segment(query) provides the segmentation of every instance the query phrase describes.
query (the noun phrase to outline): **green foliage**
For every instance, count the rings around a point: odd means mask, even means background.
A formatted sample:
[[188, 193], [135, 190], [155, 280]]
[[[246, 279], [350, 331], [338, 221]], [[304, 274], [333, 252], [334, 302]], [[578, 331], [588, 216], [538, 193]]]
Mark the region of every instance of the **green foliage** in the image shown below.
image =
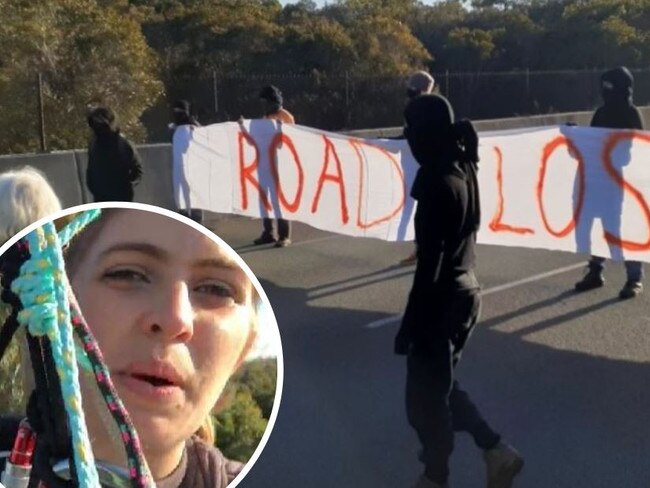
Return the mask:
[[[141, 33], [139, 22], [129, 14], [130, 8], [127, 3], [118, 0], [98, 2], [94, 0], [28, 1], [0, 0], [0, 9], [3, 13], [3, 21], [0, 25], [0, 45], [4, 46], [0, 58], [0, 108], [4, 115], [0, 123], [0, 150], [5, 153], [38, 149], [38, 137], [36, 112], [37, 100], [36, 76], [39, 72], [43, 78], [44, 110], [47, 123], [48, 145], [51, 149], [59, 149], [85, 146], [88, 136], [84, 118], [88, 104], [102, 103], [113, 107], [120, 117], [122, 129], [135, 139], [142, 139], [144, 132], [139, 120], [142, 111], [153, 103], [163, 90], [155, 74], [156, 59]], [[31, 102], [32, 107], [25, 108], [25, 102]]]
[[[19, 415], [25, 414], [26, 400], [23, 389], [20, 358], [17, 338], [14, 338], [5, 352], [0, 365], [0, 390], [2, 394], [0, 397], [0, 416], [12, 414]], [[0, 309], [0, 324], [3, 324], [9, 312], [6, 305], [1, 304]]]
[[272, 410], [276, 387], [277, 364], [275, 359], [258, 359], [247, 363], [242, 367], [241, 371], [232, 378], [225, 394], [228, 399], [229, 406], [215, 415], [216, 435], [216, 444], [227, 457], [244, 462], [248, 460], [258, 445], [265, 431]]
[[[170, 99], [189, 98], [214, 121], [255, 115], [258, 74], [285, 87], [289, 108], [295, 108], [300, 121], [335, 131], [349, 123], [350, 106], [362, 107], [363, 121], [380, 121], [398, 105], [377, 106], [373, 97], [388, 94], [350, 86], [350, 79], [396, 80], [416, 69], [483, 72], [520, 70], [601, 69], [623, 64], [633, 68], [650, 64], [650, 2], [643, 0], [446, 0], [426, 3], [418, 0], [338, 0], [320, 8], [311, 0], [283, 6], [278, 0], [59, 0], [0, 0], [3, 17], [0, 33], [0, 109], [5, 115], [0, 122], [0, 149], [2, 153], [36, 150], [39, 142], [36, 75], [41, 72], [44, 84], [45, 127], [50, 150], [85, 147], [88, 135], [84, 117], [88, 104], [101, 102], [112, 106], [120, 117], [125, 133], [137, 141], [144, 139], [143, 117], [151, 134], [166, 138], [167, 102], [159, 98], [164, 91]], [[211, 90], [213, 73], [221, 83], [234, 85], [220, 104], [218, 117], [210, 111], [215, 99], [201, 93]], [[295, 75], [312, 77], [309, 91], [288, 81]], [[311, 115], [318, 106], [319, 117]], [[237, 82], [247, 78], [249, 85]]]
[[262, 417], [261, 410], [247, 390], [241, 390], [236, 395], [232, 406], [223, 412], [216, 416], [216, 443], [226, 457], [243, 462], [247, 461], [252, 455], [264, 434], [268, 421]]

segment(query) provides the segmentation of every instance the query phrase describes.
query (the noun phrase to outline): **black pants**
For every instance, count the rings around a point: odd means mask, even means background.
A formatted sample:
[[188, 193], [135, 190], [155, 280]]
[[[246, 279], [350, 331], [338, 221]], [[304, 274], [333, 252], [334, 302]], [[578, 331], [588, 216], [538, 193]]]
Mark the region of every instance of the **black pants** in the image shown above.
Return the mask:
[[407, 361], [406, 404], [409, 423], [416, 431], [422, 446], [421, 460], [425, 465], [425, 475], [436, 483], [444, 484], [449, 476], [448, 459], [453, 449], [454, 431], [466, 431], [472, 435], [477, 446], [483, 449], [490, 449], [498, 444], [501, 437], [489, 427], [468, 395], [454, 379], [454, 369], [459, 360], [463, 349], [477, 321], [480, 307], [480, 295], [476, 292], [463, 293], [453, 293], [443, 299], [437, 298], [438, 305], [433, 308], [426, 340], [418, 341], [409, 353]]
[[[278, 239], [289, 239], [291, 231], [291, 225], [290, 221], [283, 219], [277, 219], [278, 235]], [[274, 236], [273, 225], [273, 218], [263, 218], [263, 233], [270, 236]]]
[[187, 217], [200, 224], [203, 224], [204, 217], [204, 213], [202, 209], [182, 209], [177, 212]]

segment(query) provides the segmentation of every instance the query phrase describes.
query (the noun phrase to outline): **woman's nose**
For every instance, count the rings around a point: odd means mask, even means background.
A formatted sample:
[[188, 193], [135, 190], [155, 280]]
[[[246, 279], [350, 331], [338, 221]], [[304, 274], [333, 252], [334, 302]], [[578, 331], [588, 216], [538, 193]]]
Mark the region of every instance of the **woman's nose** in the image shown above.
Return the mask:
[[168, 341], [179, 342], [187, 342], [193, 337], [193, 331], [194, 311], [192, 306], [188, 287], [186, 283], [182, 282], [177, 282], [172, 285], [164, 292], [157, 297], [154, 304], [155, 308], [149, 316], [144, 325], [147, 333], [160, 336]]

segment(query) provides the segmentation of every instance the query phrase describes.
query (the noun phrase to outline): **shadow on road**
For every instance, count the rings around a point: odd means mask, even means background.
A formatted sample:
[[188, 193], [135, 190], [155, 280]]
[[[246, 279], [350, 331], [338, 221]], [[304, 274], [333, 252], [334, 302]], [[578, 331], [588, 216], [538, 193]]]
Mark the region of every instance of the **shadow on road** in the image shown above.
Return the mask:
[[[416, 460], [418, 445], [406, 422], [403, 401], [405, 367], [403, 358], [392, 355], [392, 341], [397, 325], [370, 330], [361, 325], [386, 316], [375, 312], [309, 306], [306, 290], [282, 287], [268, 281], [261, 281], [280, 323], [285, 361], [284, 390], [278, 419], [268, 445], [242, 485], [247, 488], [290, 487], [330, 488], [335, 487], [374, 488], [410, 487], [421, 470]], [[491, 328], [502, 321], [550, 306], [569, 297], [567, 292], [491, 319], [474, 334], [459, 369], [459, 378], [489, 421], [523, 452], [527, 462], [517, 488], [625, 487], [645, 486], [650, 476], [647, 454], [650, 444], [645, 420], [650, 402], [650, 365], [607, 359], [569, 351], [563, 351], [522, 340], [521, 334], [500, 332]], [[458, 436], [452, 463], [452, 488], [476, 488], [484, 485], [484, 467], [479, 453], [467, 437]], [[614, 303], [606, 301], [530, 325], [525, 332], [557, 324]]]

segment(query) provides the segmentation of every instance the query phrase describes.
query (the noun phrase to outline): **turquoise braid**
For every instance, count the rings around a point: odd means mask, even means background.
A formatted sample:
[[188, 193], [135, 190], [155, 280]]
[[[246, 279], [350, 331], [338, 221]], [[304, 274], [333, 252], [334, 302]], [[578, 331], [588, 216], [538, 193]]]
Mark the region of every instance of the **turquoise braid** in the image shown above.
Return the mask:
[[[62, 252], [62, 247], [87, 225], [101, 215], [100, 210], [96, 209], [81, 213], [57, 234], [53, 224], [47, 224], [28, 235], [32, 258], [22, 266], [20, 277], [15, 280], [12, 288], [20, 297], [25, 309], [17, 319], [29, 328], [31, 335], [47, 335], [52, 345], [53, 354], [73, 437], [74, 458], [81, 488], [98, 488], [99, 483], [81, 407], [81, 395], [79, 390], [77, 363], [87, 370], [93, 373], [103, 399], [120, 432], [120, 437], [126, 451], [129, 475], [133, 488], [148, 488], [153, 486], [151, 474], [144, 458], [137, 434], [128, 414], [114, 388], [96, 340], [85, 322], [67, 281]], [[82, 346], [75, 344], [72, 335], [73, 331], [80, 339]]]
[[84, 212], [76, 217], [63, 228], [58, 234], [60, 245], [60, 247], [64, 247], [71, 239], [87, 225], [101, 215], [101, 209], [92, 209]]
[[35, 336], [46, 336], [50, 339], [53, 357], [61, 386], [63, 399], [71, 431], [75, 465], [80, 486], [87, 488], [100, 488], [99, 477], [95, 466], [94, 457], [87, 430], [82, 405], [74, 341], [71, 328], [67, 325], [70, 321], [69, 303], [67, 293], [63, 259], [57, 233], [53, 223], [49, 222], [34, 231], [27, 237], [30, 247], [31, 258], [21, 269], [20, 276], [12, 283], [12, 290], [19, 296], [24, 308], [18, 315], [18, 321], [28, 327], [29, 332]]

